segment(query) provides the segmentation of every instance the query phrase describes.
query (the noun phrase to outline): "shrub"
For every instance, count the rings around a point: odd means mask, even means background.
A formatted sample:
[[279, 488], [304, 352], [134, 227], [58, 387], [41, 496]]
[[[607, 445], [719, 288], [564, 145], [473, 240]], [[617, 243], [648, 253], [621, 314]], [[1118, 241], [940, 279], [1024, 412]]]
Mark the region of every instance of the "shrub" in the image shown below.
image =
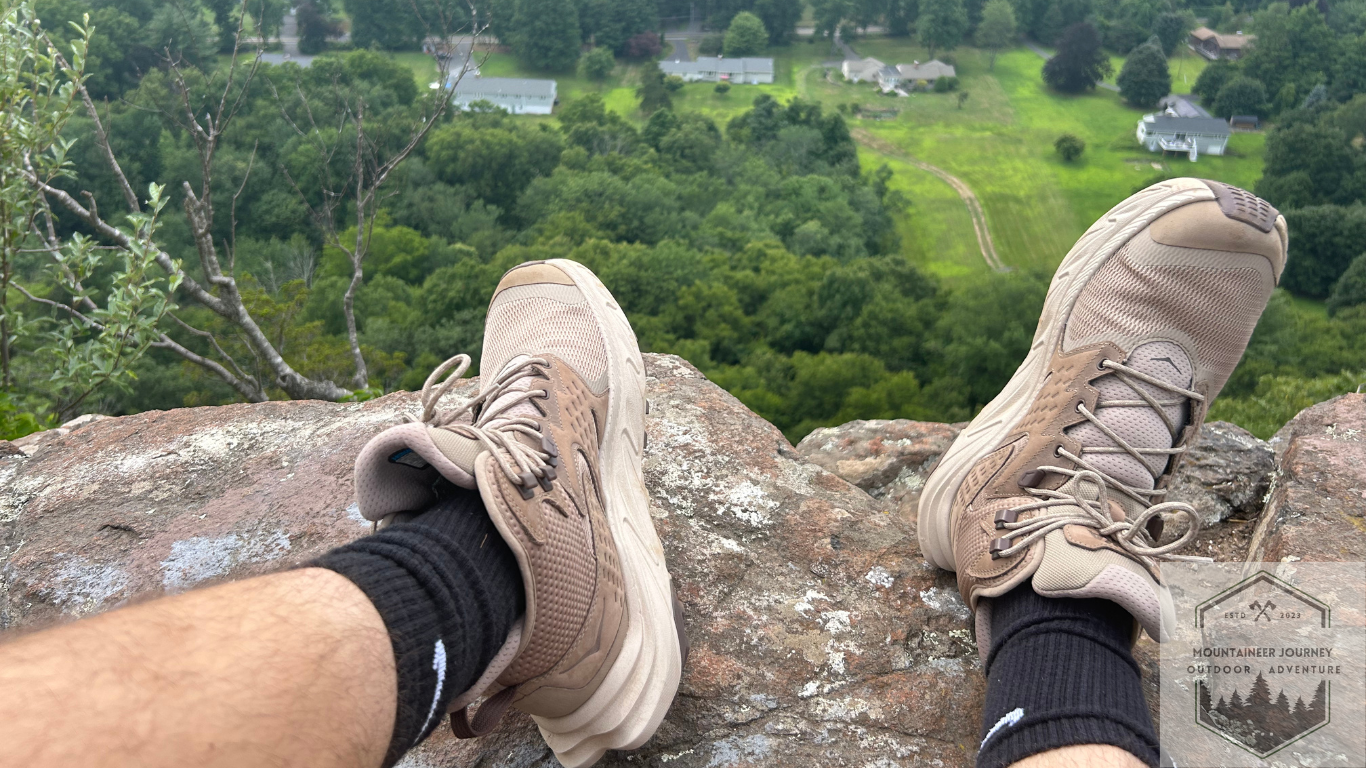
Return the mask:
[[723, 50], [724, 38], [723, 34], [719, 33], [708, 33], [701, 38], [698, 49], [700, 55], [705, 55], [712, 56], [720, 54]]
[[664, 80], [664, 86], [670, 93], [679, 91], [684, 85], [684, 81], [682, 77], [677, 75], [667, 75]]
[[1067, 162], [1073, 162], [1083, 154], [1086, 146], [1084, 140], [1070, 133], [1061, 135], [1054, 143], [1054, 147], [1057, 153]]
[[944, 76], [936, 79], [933, 89], [935, 93], [946, 93], [956, 89], [959, 83], [957, 77], [951, 76]]
[[730, 84], [725, 82], [721, 82], [716, 84], [714, 88], [715, 93], [722, 95], [728, 93], [731, 88]]

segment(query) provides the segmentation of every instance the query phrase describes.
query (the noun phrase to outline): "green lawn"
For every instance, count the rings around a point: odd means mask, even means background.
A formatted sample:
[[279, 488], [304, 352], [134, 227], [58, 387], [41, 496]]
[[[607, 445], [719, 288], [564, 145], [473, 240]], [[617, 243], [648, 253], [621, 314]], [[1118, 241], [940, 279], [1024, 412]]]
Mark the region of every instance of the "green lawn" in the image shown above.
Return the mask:
[[[962, 88], [971, 94], [962, 111], [952, 94], [918, 93], [908, 98], [885, 99], [849, 86], [820, 83], [810, 89], [827, 101], [832, 88], [866, 105], [893, 106], [902, 111], [895, 121], [854, 120], [850, 121], [918, 158], [942, 168], [964, 180], [982, 201], [999, 254], [1008, 266], [1051, 270], [1090, 223], [1149, 179], [1160, 174], [1192, 174], [1250, 187], [1261, 174], [1262, 135], [1237, 133], [1230, 144], [1235, 157], [1203, 157], [1193, 165], [1183, 157], [1154, 155], [1140, 149], [1133, 134], [1142, 111], [1128, 108], [1114, 92], [1103, 90], [1072, 97], [1049, 92], [1041, 82], [1042, 58], [1023, 48], [1000, 54], [994, 71], [988, 71], [987, 53], [966, 48], [954, 52]], [[966, 269], [987, 269], [980, 257], [964, 259], [962, 247], [943, 248], [944, 229], [954, 240], [976, 245], [965, 213], [960, 219], [936, 221], [933, 225], [905, 225], [906, 251], [937, 273], [951, 275]], [[890, 63], [927, 58], [924, 49], [890, 40], [859, 42], [858, 49]], [[1074, 164], [1062, 163], [1051, 147], [1061, 133], [1075, 133], [1087, 142], [1086, 154]], [[936, 184], [947, 189], [945, 183], [934, 181], [907, 183], [910, 188]], [[908, 168], [904, 173], [929, 176], [923, 172]], [[916, 205], [910, 217], [924, 215]]]

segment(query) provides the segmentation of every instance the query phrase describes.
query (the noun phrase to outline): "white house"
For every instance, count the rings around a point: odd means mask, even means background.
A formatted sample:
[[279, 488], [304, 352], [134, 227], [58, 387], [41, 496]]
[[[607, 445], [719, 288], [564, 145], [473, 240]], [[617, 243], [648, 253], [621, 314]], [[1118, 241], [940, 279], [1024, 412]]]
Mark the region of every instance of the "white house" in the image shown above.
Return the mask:
[[667, 75], [676, 75], [689, 82], [727, 82], [737, 84], [770, 84], [774, 82], [774, 66], [772, 58], [750, 57], [727, 58], [719, 57], [700, 57], [695, 61], [660, 61], [659, 68]]
[[475, 102], [488, 101], [514, 114], [551, 114], [557, 98], [557, 83], [553, 80], [465, 76], [454, 87], [453, 103], [462, 109]]
[[1187, 153], [1191, 161], [1197, 160], [1200, 153], [1223, 156], [1231, 131], [1227, 122], [1219, 118], [1201, 117], [1184, 117], [1160, 113], [1146, 115], [1138, 122], [1136, 134], [1139, 142], [1152, 152], [1174, 151]]
[[842, 62], [841, 70], [844, 77], [851, 82], [859, 82], [876, 80], [879, 73], [886, 67], [884, 63], [871, 57], [860, 60], [847, 59]]

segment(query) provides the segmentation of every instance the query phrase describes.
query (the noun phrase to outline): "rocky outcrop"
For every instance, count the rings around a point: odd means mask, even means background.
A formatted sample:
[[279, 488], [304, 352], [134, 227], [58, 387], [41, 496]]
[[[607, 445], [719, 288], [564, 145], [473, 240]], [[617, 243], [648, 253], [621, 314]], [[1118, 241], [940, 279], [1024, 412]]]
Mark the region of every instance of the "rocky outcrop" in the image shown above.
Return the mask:
[[[798, 454], [776, 430], [677, 357], [647, 356], [650, 409], [645, 470], [656, 519], [679, 591], [693, 648], [678, 698], [658, 735], [640, 752], [607, 756], [603, 765], [729, 766], [851, 765], [971, 765], [984, 687], [964, 608], [951, 577], [922, 563], [909, 525], [865, 493]], [[147, 413], [96, 422], [41, 440], [29, 456], [0, 458], [0, 630], [22, 630], [105, 610], [134, 599], [295, 565], [370, 530], [357, 513], [351, 486], [351, 464], [363, 442], [416, 403], [406, 392], [364, 403], [280, 402]], [[408, 758], [408, 766], [555, 766], [529, 719], [517, 716], [495, 737], [464, 743], [440, 733]]]
[[1348, 394], [1306, 409], [1283, 427], [1271, 441], [1278, 458], [1278, 468], [1271, 493], [1250, 545], [1249, 560], [1366, 561], [1366, 394]]
[[796, 445], [796, 449], [804, 458], [839, 476], [880, 501], [886, 509], [896, 511], [907, 520], [914, 521], [920, 492], [941, 455], [945, 453], [965, 424], [947, 424], [906, 420], [858, 420], [836, 427], [816, 429]]
[[[816, 431], [794, 449], [779, 432], [676, 356], [646, 355], [650, 401], [645, 471], [655, 517], [678, 589], [693, 650], [676, 701], [658, 735], [637, 753], [607, 755], [604, 766], [972, 765], [984, 686], [967, 616], [952, 577], [923, 563], [914, 536], [919, 489], [962, 425], [870, 420]], [[297, 564], [370, 531], [355, 506], [350, 477], [353, 458], [368, 438], [417, 405], [413, 394], [399, 393], [365, 403], [282, 402], [158, 412], [69, 424], [0, 452], [0, 631], [22, 631], [214, 581], [241, 578]], [[1366, 559], [1366, 397], [1351, 395], [1306, 410], [1269, 445], [1229, 424], [1208, 424], [1173, 484], [1173, 498], [1191, 502], [1211, 523], [1196, 547], [1221, 559]], [[528, 718], [515, 714], [498, 735], [467, 743], [440, 733], [408, 757], [407, 766], [556, 766]], [[1155, 707], [1155, 646], [1145, 639], [1136, 650]], [[1261, 502], [1275, 458], [1280, 461], [1266, 513]], [[468, 382], [450, 397], [468, 397], [474, 385]]]

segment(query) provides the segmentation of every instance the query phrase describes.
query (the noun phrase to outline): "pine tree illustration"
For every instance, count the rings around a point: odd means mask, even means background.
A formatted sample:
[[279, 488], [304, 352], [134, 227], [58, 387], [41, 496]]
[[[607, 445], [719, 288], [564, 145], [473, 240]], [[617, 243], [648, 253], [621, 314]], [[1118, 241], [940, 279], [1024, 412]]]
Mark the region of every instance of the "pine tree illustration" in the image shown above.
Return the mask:
[[1308, 709], [1304, 703], [1302, 697], [1297, 697], [1292, 714], [1298, 732], [1304, 730], [1309, 727], [1308, 716]]
[[1310, 703], [1307, 708], [1308, 714], [1308, 721], [1307, 726], [1310, 727], [1326, 721], [1327, 697], [1326, 680], [1321, 680]]

